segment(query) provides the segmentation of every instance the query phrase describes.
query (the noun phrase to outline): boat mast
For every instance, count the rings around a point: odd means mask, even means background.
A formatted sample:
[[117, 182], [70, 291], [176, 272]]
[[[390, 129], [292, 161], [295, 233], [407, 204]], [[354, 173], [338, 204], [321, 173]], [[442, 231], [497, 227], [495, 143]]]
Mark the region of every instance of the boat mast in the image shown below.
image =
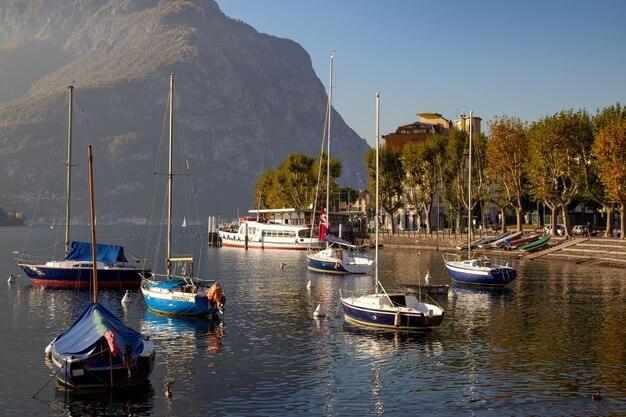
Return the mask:
[[375, 292], [378, 293], [379, 287], [378, 271], [379, 255], [379, 156], [380, 136], [379, 119], [380, 97], [380, 92], [376, 92], [376, 97], [376, 186], [375, 229], [376, 227], [375, 236], [375, 240], [376, 244], [375, 249], [375, 281], [376, 283]]
[[92, 269], [94, 293], [93, 300], [94, 304], [98, 302], [98, 284], [97, 273], [96, 250], [96, 237], [95, 214], [94, 194], [93, 185], [93, 170], [92, 165], [93, 161], [92, 152], [92, 146], [88, 145], [88, 170], [89, 180], [90, 202], [90, 213], [92, 257]]
[[68, 88], [68, 129], [67, 152], [67, 160], [66, 164], [67, 168], [66, 187], [66, 215], [65, 238], [65, 254], [69, 253], [70, 247], [70, 219], [71, 215], [70, 211], [71, 191], [71, 178], [72, 156], [72, 124], [73, 102], [73, 87], [71, 84]]
[[[327, 182], [326, 199], [327, 223], [330, 227], [330, 211], [329, 207], [330, 195], [330, 152], [331, 130], [332, 99], [333, 68], [334, 52], [330, 57], [330, 80], [328, 102], [328, 113], [327, 117], [328, 121], [327, 126], [327, 165], [326, 170]], [[329, 247], [328, 242], [326, 242], [326, 247]]]
[[166, 273], [169, 278], [171, 271], [170, 259], [171, 255], [172, 218], [172, 195], [173, 173], [172, 167], [173, 163], [172, 149], [173, 147], [173, 117], [174, 95], [174, 75], [172, 72], [170, 80], [169, 111], [169, 145], [168, 168], [168, 211], [167, 234], [167, 243], [166, 266]]
[[470, 111], [469, 137], [469, 149], [468, 188], [468, 259], [472, 258], [471, 257], [471, 252], [472, 216], [472, 129], [472, 125], [473, 111]]

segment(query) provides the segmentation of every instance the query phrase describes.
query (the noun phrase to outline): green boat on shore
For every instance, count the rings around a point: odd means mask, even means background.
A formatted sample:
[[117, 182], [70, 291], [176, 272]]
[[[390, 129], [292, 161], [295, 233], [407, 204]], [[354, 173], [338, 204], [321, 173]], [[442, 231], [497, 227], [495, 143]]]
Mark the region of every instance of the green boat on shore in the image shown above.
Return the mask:
[[519, 251], [530, 252], [535, 251], [541, 248], [546, 245], [549, 241], [551, 237], [552, 236], [546, 236], [537, 240], [524, 245], [518, 247]]

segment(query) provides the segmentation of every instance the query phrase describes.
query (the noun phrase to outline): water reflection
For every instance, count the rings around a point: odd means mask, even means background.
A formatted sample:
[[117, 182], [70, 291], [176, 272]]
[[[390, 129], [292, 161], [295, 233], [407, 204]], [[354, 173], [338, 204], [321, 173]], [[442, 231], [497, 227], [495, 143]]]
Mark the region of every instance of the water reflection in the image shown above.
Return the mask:
[[76, 390], [66, 389], [62, 384], [57, 384], [53, 398], [49, 404], [51, 411], [57, 411], [57, 415], [64, 416], [134, 416], [148, 416], [153, 414], [154, 402], [154, 390], [152, 384], [148, 381], [140, 386], [121, 390]]

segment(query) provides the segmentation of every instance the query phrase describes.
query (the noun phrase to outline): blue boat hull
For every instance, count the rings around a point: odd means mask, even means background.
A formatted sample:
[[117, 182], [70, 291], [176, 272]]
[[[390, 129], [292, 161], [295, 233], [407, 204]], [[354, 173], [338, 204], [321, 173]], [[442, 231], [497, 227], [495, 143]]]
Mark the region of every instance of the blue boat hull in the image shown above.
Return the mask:
[[[55, 287], [73, 288], [78, 287], [90, 287], [92, 284], [92, 269], [87, 267], [75, 268], [62, 268], [48, 267], [44, 265], [32, 265], [21, 263], [18, 265], [31, 279], [33, 284]], [[138, 268], [134, 269], [122, 269], [111, 268], [107, 269], [98, 269], [98, 287], [129, 288], [137, 288], [141, 285], [142, 274], [149, 275], [151, 270]]]
[[[201, 316], [215, 318], [219, 318], [220, 310], [214, 303], [211, 303], [204, 290], [201, 290], [196, 293], [191, 293], [183, 291], [183, 283], [179, 286], [175, 285], [168, 287], [166, 283], [161, 284], [159, 283], [154, 284], [144, 283], [141, 288], [144, 300], [149, 310], [156, 313], [165, 315], [188, 316]], [[225, 301], [225, 297], [222, 297], [222, 305]]]
[[463, 284], [483, 286], [504, 286], [515, 280], [518, 272], [514, 269], [509, 267], [500, 267], [492, 268], [486, 271], [477, 271], [470, 268], [462, 268], [451, 266], [446, 263], [446, 266], [451, 277], [454, 282]]
[[309, 257], [307, 258], [308, 264], [308, 269], [319, 272], [334, 274], [343, 275], [350, 274], [343, 266], [340, 262], [332, 262], [315, 259]]
[[444, 315], [431, 317], [419, 312], [413, 313], [401, 313], [399, 323], [396, 323], [396, 313], [378, 310], [352, 306], [342, 301], [344, 316], [347, 320], [360, 324], [382, 328], [397, 329], [424, 330], [439, 326], [443, 320]]

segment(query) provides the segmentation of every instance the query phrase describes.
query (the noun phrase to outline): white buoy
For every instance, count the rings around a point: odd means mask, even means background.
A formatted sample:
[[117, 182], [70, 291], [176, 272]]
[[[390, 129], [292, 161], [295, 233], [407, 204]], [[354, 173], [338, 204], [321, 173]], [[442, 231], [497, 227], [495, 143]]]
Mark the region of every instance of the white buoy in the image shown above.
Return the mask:
[[320, 304], [319, 304], [315, 310], [313, 314], [314, 317], [322, 317], [326, 316], [326, 311], [324, 307]]
[[309, 280], [307, 284], [307, 289], [311, 289], [313, 286], [311, 282], [311, 280]]
[[394, 325], [395, 327], [399, 327], [401, 323], [401, 315], [400, 311], [397, 311], [394, 318]]
[[9, 284], [13, 284], [15, 281], [15, 277], [16, 279], [15, 275], [11, 274], [10, 275], [7, 281]]
[[124, 297], [122, 299], [122, 303], [124, 304], [132, 302], [132, 300], [131, 298], [128, 290], [126, 290]]
[[425, 277], [425, 282], [426, 284], [430, 284], [431, 278], [430, 270], [429, 272], [428, 270], [427, 273]]

